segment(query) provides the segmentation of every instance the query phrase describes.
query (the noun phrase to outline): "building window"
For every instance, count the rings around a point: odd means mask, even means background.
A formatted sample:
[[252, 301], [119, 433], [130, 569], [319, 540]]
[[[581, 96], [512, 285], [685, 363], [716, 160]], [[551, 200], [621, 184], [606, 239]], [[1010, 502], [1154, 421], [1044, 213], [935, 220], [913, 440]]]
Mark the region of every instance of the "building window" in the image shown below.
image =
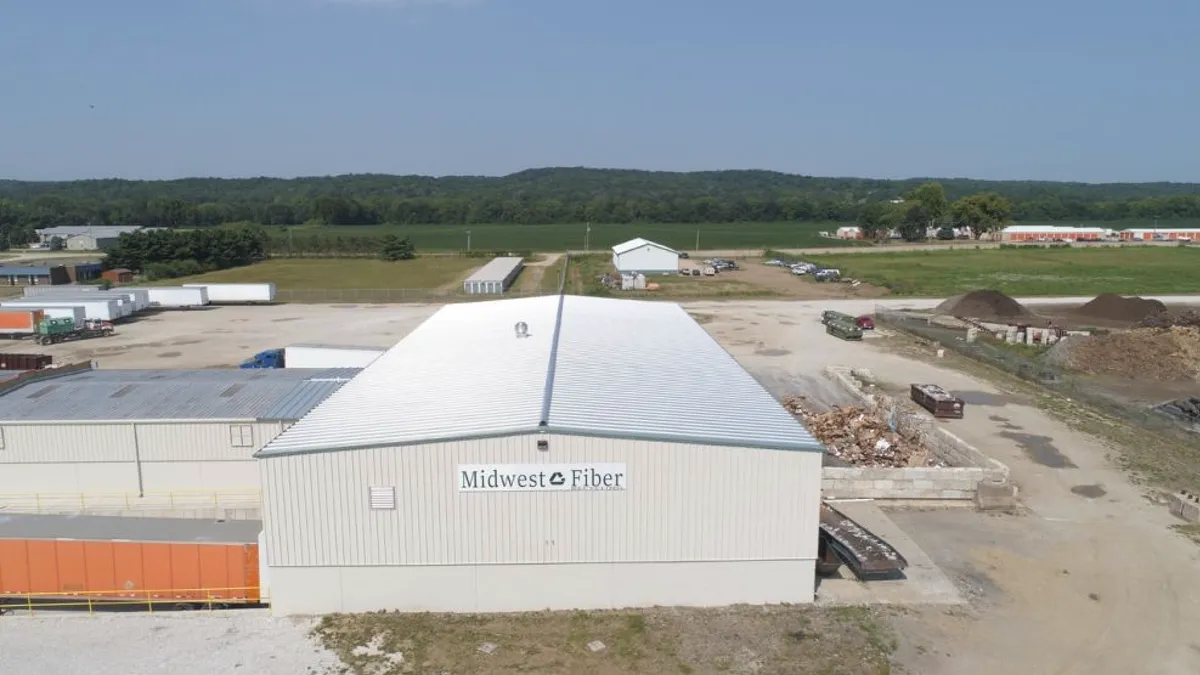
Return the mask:
[[373, 486], [369, 488], [369, 508], [372, 510], [395, 510], [396, 506], [395, 491], [394, 486]]
[[250, 425], [230, 425], [230, 433], [231, 445], [234, 447], [253, 447], [254, 443], [253, 438], [253, 427]]

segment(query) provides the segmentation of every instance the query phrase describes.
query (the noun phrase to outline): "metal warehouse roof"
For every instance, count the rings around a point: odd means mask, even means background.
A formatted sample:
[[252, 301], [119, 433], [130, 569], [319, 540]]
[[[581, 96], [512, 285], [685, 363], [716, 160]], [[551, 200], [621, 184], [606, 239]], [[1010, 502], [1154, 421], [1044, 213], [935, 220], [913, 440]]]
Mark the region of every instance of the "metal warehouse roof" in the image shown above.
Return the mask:
[[622, 254], [633, 250], [643, 246], [648, 245], [656, 247], [672, 253], [678, 253], [674, 249], [642, 238], [636, 238], [614, 246], [611, 249], [617, 254]]
[[[736, 446], [818, 451], [822, 446], [780, 404], [677, 304], [570, 296], [547, 296], [446, 306], [263, 449], [258, 456], [444, 441], [543, 431], [557, 433]], [[517, 337], [516, 323], [526, 323], [528, 337]]]
[[38, 236], [49, 237], [57, 236], [65, 238], [80, 235], [87, 235], [99, 238], [110, 238], [117, 237], [123, 233], [130, 233], [144, 229], [139, 226], [60, 226], [45, 228], [37, 230]]
[[5, 266], [0, 266], [0, 277], [7, 276], [48, 276], [50, 273], [50, 267], [27, 267]]
[[497, 257], [490, 261], [472, 274], [464, 281], [469, 282], [481, 281], [480, 282], [492, 281], [503, 282], [517, 268], [523, 264], [523, 257]]
[[209, 369], [205, 370], [90, 370], [30, 382], [0, 395], [0, 422], [57, 421], [234, 419], [241, 420], [295, 420], [300, 418], [360, 371], [356, 369]]
[[185, 543], [255, 543], [262, 528], [261, 522], [249, 520], [219, 521], [210, 520], [105, 516], [30, 515], [0, 515], [0, 539], [29, 539], [46, 540], [63, 539], [89, 541], [119, 540]]

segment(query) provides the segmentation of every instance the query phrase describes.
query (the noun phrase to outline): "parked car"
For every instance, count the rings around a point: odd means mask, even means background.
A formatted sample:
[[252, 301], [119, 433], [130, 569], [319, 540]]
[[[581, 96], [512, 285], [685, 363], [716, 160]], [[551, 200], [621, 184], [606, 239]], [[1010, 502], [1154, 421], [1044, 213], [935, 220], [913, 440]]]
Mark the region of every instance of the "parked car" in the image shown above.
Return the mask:
[[875, 330], [875, 323], [873, 319], [870, 315], [861, 315], [855, 319], [855, 323], [861, 330]]
[[690, 257], [688, 253], [686, 252], [681, 251], [680, 253], [679, 251], [679, 258], [684, 259], [689, 259]]

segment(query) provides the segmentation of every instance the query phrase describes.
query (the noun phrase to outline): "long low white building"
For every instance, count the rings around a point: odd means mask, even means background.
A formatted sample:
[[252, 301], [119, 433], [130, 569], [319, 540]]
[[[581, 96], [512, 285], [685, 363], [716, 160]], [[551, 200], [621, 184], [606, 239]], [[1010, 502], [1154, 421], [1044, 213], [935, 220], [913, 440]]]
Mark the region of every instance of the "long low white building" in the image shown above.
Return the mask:
[[816, 440], [677, 304], [567, 296], [550, 296], [446, 306], [259, 452], [263, 485], [264, 551], [270, 570], [273, 611], [278, 615], [394, 609], [408, 611], [505, 611], [671, 605], [810, 602], [815, 587], [822, 449]]
[[89, 495], [258, 490], [259, 476], [253, 454], [356, 374], [358, 370], [66, 370], [35, 371], [0, 383], [0, 501], [22, 495], [40, 495], [52, 500], [78, 494], [85, 503]]
[[501, 294], [507, 291], [510, 286], [520, 273], [524, 265], [523, 258], [517, 257], [496, 257], [470, 275], [464, 282], [464, 292], [471, 294]]

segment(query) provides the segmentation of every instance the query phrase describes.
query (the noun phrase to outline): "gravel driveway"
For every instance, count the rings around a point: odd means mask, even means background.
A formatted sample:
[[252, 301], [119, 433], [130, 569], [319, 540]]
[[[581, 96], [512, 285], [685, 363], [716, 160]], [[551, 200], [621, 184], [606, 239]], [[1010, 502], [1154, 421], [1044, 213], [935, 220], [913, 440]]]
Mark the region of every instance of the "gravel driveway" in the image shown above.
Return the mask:
[[85, 673], [89, 675], [205, 675], [239, 673], [250, 675], [330, 675], [342, 671], [338, 658], [308, 639], [311, 622], [271, 618], [264, 609], [206, 613], [199, 612], [146, 615], [123, 613], [88, 615], [55, 613], [30, 616], [11, 613], [0, 618], [0, 671], [7, 675], [44, 675], [50, 673]]

